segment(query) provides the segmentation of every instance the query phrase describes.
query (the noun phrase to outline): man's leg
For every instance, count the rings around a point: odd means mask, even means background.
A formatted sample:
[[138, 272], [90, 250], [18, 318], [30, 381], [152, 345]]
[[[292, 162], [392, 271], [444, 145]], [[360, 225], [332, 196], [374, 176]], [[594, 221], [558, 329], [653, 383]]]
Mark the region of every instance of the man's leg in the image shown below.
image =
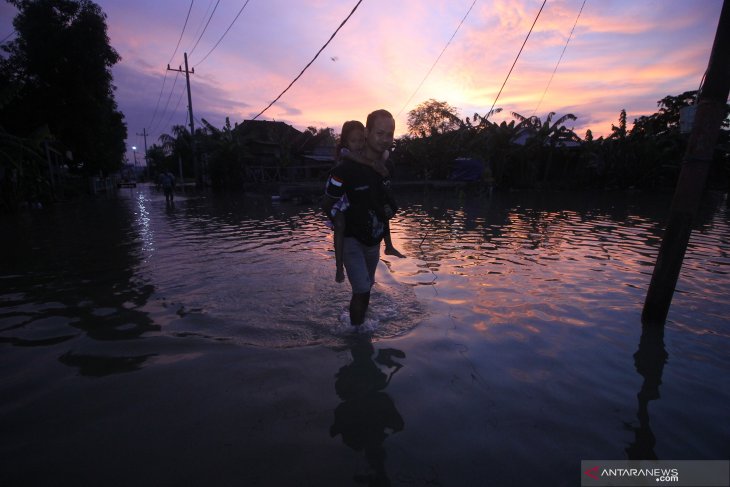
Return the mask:
[[372, 281], [369, 275], [368, 260], [365, 250], [367, 248], [351, 237], [345, 237], [343, 248], [343, 260], [352, 289], [352, 295], [350, 303], [350, 319], [352, 325], [357, 326], [363, 324], [369, 301]]
[[[362, 254], [364, 260], [365, 270], [367, 273], [367, 287], [368, 291], [359, 293], [357, 295], [353, 294], [353, 298], [351, 302], [351, 318], [352, 324], [359, 325], [363, 323], [368, 309], [371, 294], [369, 290], [374, 283], [374, 279], [379, 259], [379, 254], [380, 244], [371, 247], [361, 246]], [[354, 316], [352, 313], [354, 309]]]
[[365, 316], [369, 302], [370, 294], [369, 292], [365, 293], [353, 293], [350, 304], [350, 321], [353, 326], [361, 326], [364, 322]]
[[371, 288], [375, 284], [375, 276], [380, 257], [380, 244], [369, 247], [365, 247], [363, 252], [367, 269], [369, 284]]

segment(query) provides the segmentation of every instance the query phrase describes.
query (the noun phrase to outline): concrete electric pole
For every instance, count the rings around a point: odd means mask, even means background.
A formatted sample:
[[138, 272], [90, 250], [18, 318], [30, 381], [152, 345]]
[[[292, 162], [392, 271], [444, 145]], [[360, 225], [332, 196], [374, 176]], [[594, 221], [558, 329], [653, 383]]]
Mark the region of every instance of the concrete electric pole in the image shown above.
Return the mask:
[[189, 113], [189, 120], [191, 139], [192, 159], [195, 172], [196, 184], [197, 187], [202, 187], [202, 175], [197, 160], [195, 152], [195, 137], [194, 122], [189, 75], [194, 73], [194, 68], [191, 70], [188, 69], [188, 62], [187, 53], [184, 53], [185, 70], [180, 67], [177, 69], [171, 68], [169, 64], [168, 65], [167, 70], [185, 73], [187, 86], [188, 105]]

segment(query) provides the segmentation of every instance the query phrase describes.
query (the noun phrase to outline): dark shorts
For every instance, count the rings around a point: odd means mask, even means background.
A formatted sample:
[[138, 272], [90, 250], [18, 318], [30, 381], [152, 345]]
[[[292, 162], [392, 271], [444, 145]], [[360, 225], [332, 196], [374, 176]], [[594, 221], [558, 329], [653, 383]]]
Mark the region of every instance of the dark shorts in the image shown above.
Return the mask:
[[344, 246], [343, 259], [348, 279], [351, 285], [353, 293], [369, 293], [374, 283], [375, 272], [379, 261], [380, 243], [372, 246], [366, 246], [353, 237], [344, 237]]

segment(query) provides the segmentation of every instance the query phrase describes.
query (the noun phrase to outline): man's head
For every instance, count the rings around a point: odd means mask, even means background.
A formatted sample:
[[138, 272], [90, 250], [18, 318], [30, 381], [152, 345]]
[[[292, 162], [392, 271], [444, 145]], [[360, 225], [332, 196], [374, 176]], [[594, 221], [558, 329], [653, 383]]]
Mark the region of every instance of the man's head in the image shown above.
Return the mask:
[[393, 143], [395, 125], [395, 121], [391, 113], [384, 109], [380, 109], [369, 114], [366, 121], [366, 149], [368, 158], [378, 159], [382, 156], [383, 152], [390, 149]]

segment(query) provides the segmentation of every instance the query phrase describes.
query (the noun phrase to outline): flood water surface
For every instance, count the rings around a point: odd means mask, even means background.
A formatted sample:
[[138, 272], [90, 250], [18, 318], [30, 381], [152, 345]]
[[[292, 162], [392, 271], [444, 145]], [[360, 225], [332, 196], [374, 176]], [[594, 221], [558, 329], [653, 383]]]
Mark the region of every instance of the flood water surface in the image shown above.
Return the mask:
[[0, 474], [2, 485], [41, 485], [74, 478], [76, 485], [196, 485], [476, 485], [578, 485], [581, 459], [727, 459], [730, 455], [727, 405], [730, 401], [730, 302], [730, 216], [725, 195], [708, 195], [691, 240], [665, 329], [641, 331], [640, 314], [660, 243], [668, 195], [524, 193], [473, 195], [454, 191], [401, 193], [402, 212], [392, 221], [393, 240], [406, 259], [382, 255], [365, 330], [355, 334], [348, 323], [349, 285], [335, 283], [332, 237], [316, 207], [241, 195], [180, 194], [172, 207], [151, 187], [121, 190], [117, 197], [65, 204], [1, 219], [3, 262], [0, 271], [0, 361], [5, 375], [0, 382], [0, 453], [12, 466]]

